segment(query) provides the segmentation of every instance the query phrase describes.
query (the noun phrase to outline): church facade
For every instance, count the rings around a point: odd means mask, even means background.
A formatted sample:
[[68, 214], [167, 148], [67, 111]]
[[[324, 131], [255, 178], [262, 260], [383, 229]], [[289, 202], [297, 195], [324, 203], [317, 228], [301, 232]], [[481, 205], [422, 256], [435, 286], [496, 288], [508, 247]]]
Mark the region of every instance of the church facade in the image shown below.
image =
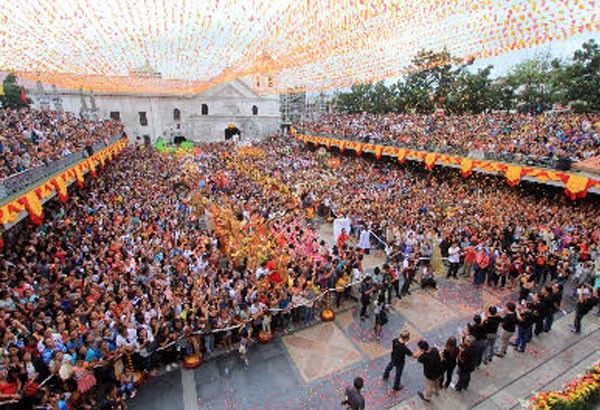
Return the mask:
[[45, 89], [39, 85], [31, 95], [35, 106], [55, 109], [60, 105], [61, 109], [97, 118], [119, 118], [124, 124], [131, 143], [153, 142], [161, 137], [170, 142], [181, 136], [196, 142], [209, 142], [224, 141], [224, 129], [233, 123], [241, 132], [242, 140], [263, 138], [278, 131], [280, 124], [280, 109], [278, 96], [261, 96], [240, 79], [215, 87], [201, 94], [176, 96], [133, 94], [114, 94], [96, 93], [68, 90]]

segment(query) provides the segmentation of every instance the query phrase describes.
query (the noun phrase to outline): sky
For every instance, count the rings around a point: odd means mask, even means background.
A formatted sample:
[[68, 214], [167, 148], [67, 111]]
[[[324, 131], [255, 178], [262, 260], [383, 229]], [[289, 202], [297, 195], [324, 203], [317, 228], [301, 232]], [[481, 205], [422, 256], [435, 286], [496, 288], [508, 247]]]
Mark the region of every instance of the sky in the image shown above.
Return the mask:
[[[520, 63], [544, 55], [550, 55], [550, 59], [557, 58], [564, 61], [572, 59], [574, 52], [581, 48], [582, 44], [588, 40], [593, 39], [600, 44], [600, 34], [596, 33], [586, 33], [572, 37], [565, 41], [551, 43], [528, 49], [511, 52], [497, 57], [479, 60], [476, 61], [468, 68], [473, 72], [486, 67], [491, 64], [493, 68], [491, 75], [493, 79], [505, 75], [509, 72], [511, 68]], [[388, 85], [396, 82], [398, 78], [391, 78], [384, 81]], [[331, 90], [325, 94], [330, 94], [339, 91], [345, 91], [348, 89], [339, 89], [337, 90]], [[315, 98], [319, 93], [310, 93], [309, 98]]]
[[493, 58], [477, 61], [475, 61], [471, 67], [471, 70], [476, 70], [487, 67], [489, 65], [493, 65], [494, 69], [492, 73], [493, 78], [505, 75], [512, 67], [519, 63], [536, 57], [541, 55], [548, 54], [553, 58], [558, 58], [564, 60], [570, 60], [577, 49], [581, 48], [582, 44], [592, 38], [600, 45], [600, 34], [596, 33], [588, 33], [575, 36], [566, 41], [548, 44], [529, 49], [517, 51]]
[[[242, 0], [26, 0], [5, 0], [0, 8], [0, 69], [17, 71], [21, 77], [69, 88], [83, 88], [103, 92], [197, 93], [235, 78], [248, 78], [252, 84], [272, 84], [266, 92], [275, 92], [298, 88], [325, 90], [385, 77], [392, 81], [408, 69], [418, 50], [448, 50], [452, 55], [462, 57], [492, 55], [555, 38], [563, 38], [578, 30], [595, 30], [593, 34], [575, 36], [565, 41], [475, 62], [470, 69], [476, 70], [490, 64], [495, 66], [494, 76], [503, 75], [517, 63], [542, 53], [566, 59], [588, 38], [600, 36], [597, 23], [598, 3], [590, 0]], [[163, 78], [139, 79], [139, 68], [147, 63]], [[131, 80], [130, 73], [137, 74], [135, 82]]]

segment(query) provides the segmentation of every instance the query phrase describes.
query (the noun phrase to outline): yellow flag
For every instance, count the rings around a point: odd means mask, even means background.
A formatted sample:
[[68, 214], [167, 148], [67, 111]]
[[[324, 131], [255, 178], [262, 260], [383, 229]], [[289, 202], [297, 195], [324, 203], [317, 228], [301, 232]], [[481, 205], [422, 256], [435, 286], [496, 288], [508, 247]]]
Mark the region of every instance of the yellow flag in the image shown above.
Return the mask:
[[4, 84], [0, 83], [0, 96], [4, 95], [4, 92], [3, 85]]

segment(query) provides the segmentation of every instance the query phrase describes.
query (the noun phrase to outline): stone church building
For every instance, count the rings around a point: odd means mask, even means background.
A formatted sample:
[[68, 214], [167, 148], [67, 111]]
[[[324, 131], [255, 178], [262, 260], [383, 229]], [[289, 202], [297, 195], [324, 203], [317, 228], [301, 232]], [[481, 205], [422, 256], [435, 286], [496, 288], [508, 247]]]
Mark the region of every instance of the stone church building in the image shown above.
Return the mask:
[[233, 123], [241, 132], [242, 140], [263, 138], [278, 131], [280, 123], [280, 109], [278, 96], [263, 96], [258, 94], [242, 80], [235, 80], [228, 83], [216, 86], [201, 94], [176, 96], [139, 94], [116, 94], [87, 92], [75, 90], [56, 90], [38, 84], [29, 91], [35, 107], [46, 107], [52, 109], [61, 109], [97, 118], [119, 118], [124, 124], [131, 143], [152, 142], [161, 137], [170, 142], [181, 136], [193, 141], [202, 142], [224, 141], [224, 129]]

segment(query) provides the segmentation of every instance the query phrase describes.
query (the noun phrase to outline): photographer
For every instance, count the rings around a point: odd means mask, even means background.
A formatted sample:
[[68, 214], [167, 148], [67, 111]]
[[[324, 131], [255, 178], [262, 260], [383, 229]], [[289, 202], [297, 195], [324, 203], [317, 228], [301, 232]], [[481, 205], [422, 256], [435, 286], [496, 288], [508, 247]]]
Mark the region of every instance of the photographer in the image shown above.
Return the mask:
[[534, 335], [539, 336], [543, 331], [543, 323], [546, 316], [546, 305], [543, 292], [539, 292], [541, 293], [533, 294], [533, 307], [534, 329]]
[[409, 289], [411, 284], [414, 279], [416, 275], [415, 263], [413, 258], [409, 258], [404, 261], [404, 265], [402, 274], [403, 276], [403, 284], [400, 293], [400, 297], [412, 294]]
[[517, 320], [516, 311], [516, 305], [512, 302], [508, 302], [506, 305], [504, 316], [503, 316], [501, 325], [502, 329], [500, 336], [499, 349], [496, 355], [499, 357], [504, 357], [511, 339], [516, 329]]

